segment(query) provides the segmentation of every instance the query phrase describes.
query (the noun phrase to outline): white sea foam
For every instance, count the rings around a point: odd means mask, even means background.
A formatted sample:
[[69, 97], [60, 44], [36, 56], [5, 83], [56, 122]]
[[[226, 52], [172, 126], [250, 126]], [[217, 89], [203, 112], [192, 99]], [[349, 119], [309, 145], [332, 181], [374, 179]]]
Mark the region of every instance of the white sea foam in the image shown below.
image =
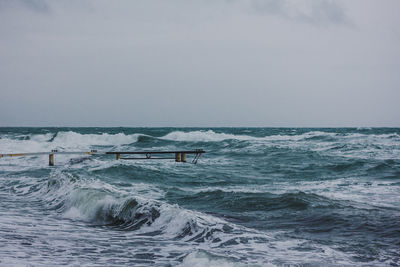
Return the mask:
[[30, 152], [39, 152], [44, 149], [48, 149], [48, 140], [53, 136], [50, 134], [42, 134], [38, 135], [34, 135], [28, 139], [23, 139], [25, 140], [18, 139], [11, 137], [0, 137], [0, 153], [7, 153]]
[[[53, 176], [56, 179], [49, 183], [42, 182], [42, 189], [32, 194], [36, 197], [43, 199], [50, 207], [62, 205], [63, 217], [74, 220], [81, 220], [101, 224], [106, 223], [110, 216], [124, 219], [128, 224], [130, 220], [134, 223], [138, 214], [146, 215], [151, 223], [143, 225], [134, 232], [137, 234], [144, 234], [156, 231], [163, 232], [157, 237], [167, 240], [173, 239], [181, 235], [187, 230], [192, 233], [181, 236], [182, 241], [189, 240], [195, 236], [199, 235], [204, 236], [210, 231], [218, 229], [216, 236], [209, 235], [210, 242], [217, 236], [222, 241], [212, 244], [215, 246], [232, 238], [232, 236], [224, 234], [222, 229], [224, 225], [229, 225], [235, 229], [235, 237], [245, 236], [250, 237], [255, 235], [261, 238], [270, 238], [266, 234], [234, 225], [213, 216], [181, 208], [177, 204], [173, 205], [140, 195], [132, 194], [131, 189], [116, 187], [101, 181], [92, 179], [88, 180], [72, 180], [68, 173], [59, 169], [54, 171]], [[159, 212], [159, 215], [153, 222], [151, 218], [153, 208]], [[26, 193], [27, 188], [20, 188], [19, 193]], [[137, 204], [131, 207], [127, 205], [134, 200]], [[130, 210], [125, 210], [128, 206]]]
[[181, 190], [195, 194], [200, 193], [205, 193], [219, 191], [227, 193], [251, 193], [256, 194], [269, 193], [278, 195], [288, 193], [295, 193], [302, 192], [310, 194], [314, 194], [334, 200], [339, 200], [350, 201], [357, 205], [366, 209], [375, 209], [376, 207], [393, 208], [398, 208], [398, 203], [400, 203], [400, 187], [392, 185], [397, 182], [389, 181], [375, 181], [373, 182], [363, 181], [356, 177], [352, 178], [344, 178], [325, 181], [275, 182], [273, 184], [257, 185], [251, 185], [219, 186], [195, 188], [191, 187], [181, 187]]
[[[186, 132], [180, 131], [172, 131], [159, 139], [166, 140], [189, 142], [217, 142], [227, 140], [250, 141], [249, 147], [255, 145], [255, 149], [260, 146], [286, 146], [291, 148], [302, 147], [318, 151], [326, 150], [342, 144], [347, 145], [360, 145], [365, 146], [365, 149], [359, 148], [355, 150], [345, 151], [344, 155], [354, 156], [361, 151], [363, 155], [367, 155], [369, 151], [369, 146], [374, 146], [378, 145], [384, 148], [399, 144], [400, 137], [397, 133], [379, 134], [381, 135], [353, 133], [343, 135], [331, 132], [311, 131], [296, 135], [271, 135], [262, 137], [258, 137], [246, 135], [238, 135], [214, 132], [213, 130], [204, 131], [203, 130]], [[128, 145], [137, 142], [139, 137], [144, 135], [139, 133], [127, 135], [123, 133], [111, 134], [106, 133], [98, 134], [83, 134], [71, 131], [66, 132], [59, 132], [55, 135], [50, 133], [45, 134], [29, 135], [29, 139], [21, 139], [21, 137], [3, 136], [0, 140], [0, 153], [7, 153], [30, 152], [48, 151], [52, 149], [67, 150], [87, 150], [94, 146], [114, 146]], [[331, 137], [332, 139], [316, 142], [311, 139], [315, 137]], [[385, 150], [377, 151], [374, 147], [370, 150], [375, 153], [385, 153], [390, 152]]]
[[227, 140], [252, 141], [298, 141], [303, 139], [315, 137], [320, 136], [335, 136], [335, 133], [330, 133], [318, 131], [313, 131], [305, 133], [298, 135], [273, 135], [262, 137], [257, 137], [246, 135], [238, 135], [222, 133], [217, 133], [212, 130], [203, 131], [202, 130], [198, 131], [192, 131], [188, 132], [178, 131], [174, 131], [160, 138], [160, 139], [176, 141], [195, 142], [215, 142]]
[[83, 149], [89, 149], [93, 146], [115, 146], [135, 143], [142, 134], [133, 134], [127, 135], [123, 133], [111, 134], [106, 133], [98, 134], [83, 134], [71, 131], [66, 132], [58, 132], [55, 137], [52, 133], [32, 135], [27, 139], [21, 139], [9, 136], [0, 138], [0, 153], [7, 153], [30, 152], [37, 152], [48, 151], [52, 149], [70, 150]]
[[273, 186], [267, 185], [260, 186], [259, 189], [249, 190], [257, 193], [266, 192], [277, 194], [281, 194], [300, 191], [306, 193], [314, 194], [325, 197], [328, 199], [350, 201], [360, 207], [367, 209], [375, 209], [376, 207], [397, 208], [400, 201], [400, 188], [392, 184], [396, 182], [384, 181], [377, 182], [379, 181], [370, 182], [361, 180], [357, 177], [352, 178], [346, 178], [324, 181], [314, 181], [288, 182], [276, 182]]
[[[342, 253], [332, 247], [324, 246], [317, 242], [298, 239], [294, 236], [282, 238], [287, 232], [281, 234], [271, 231], [258, 231], [239, 226], [212, 215], [194, 211], [165, 202], [163, 187], [156, 184], [137, 183], [133, 180], [124, 181], [124, 186], [113, 185], [96, 178], [96, 170], [101, 170], [117, 165], [137, 165], [150, 170], [167, 169], [177, 164], [173, 162], [152, 163], [106, 160], [99, 157], [90, 161], [53, 169], [49, 178], [43, 179], [36, 177], [19, 177], [12, 181], [0, 184], [26, 200], [41, 201], [50, 207], [57, 208], [58, 213], [50, 213], [53, 219], [58, 214], [71, 220], [59, 219], [52, 221], [44, 215], [42, 206], [36, 220], [30, 217], [34, 211], [30, 210], [23, 216], [9, 220], [3, 215], [0, 224], [0, 229], [8, 229], [0, 237], [0, 241], [3, 245], [0, 254], [2, 260], [0, 264], [12, 265], [41, 264], [46, 265], [48, 259], [53, 260], [55, 265], [72, 264], [90, 264], [90, 259], [78, 259], [71, 263], [63, 252], [49, 258], [37, 256], [47, 249], [50, 256], [58, 250], [84, 254], [86, 258], [93, 250], [93, 259], [103, 251], [114, 248], [113, 252], [99, 258], [98, 265], [107, 265], [110, 258], [120, 259], [143, 252], [143, 247], [132, 245], [132, 240], [139, 239], [138, 244], [152, 241], [151, 245], [146, 245], [144, 249], [156, 251], [155, 255], [165, 255], [163, 259], [158, 258], [153, 260], [160, 265], [167, 265], [170, 259], [175, 265], [177, 257], [172, 259], [167, 256], [183, 253], [183, 266], [234, 266], [235, 260], [245, 259], [248, 265], [258, 265], [262, 266], [291, 264], [332, 265], [352, 265], [361, 263], [351, 261], [353, 256], [350, 252]], [[261, 137], [218, 133], [211, 131], [195, 131], [193, 132], [172, 132], [161, 138], [168, 140], [198, 142], [215, 142], [219, 140], [241, 140], [250, 141], [247, 147], [239, 152], [250, 153], [267, 145], [273, 145], [296, 147], [344, 156], [355, 157], [371, 153], [372, 157], [398, 159], [399, 147], [399, 137], [397, 133], [376, 135], [327, 133], [315, 131], [297, 135], [276, 135]], [[187, 187], [193, 193], [218, 190], [228, 192], [246, 192], [279, 194], [299, 191], [316, 194], [334, 200], [348, 200], [362, 208], [390, 207], [398, 208], [400, 192], [394, 181], [382, 181], [364, 182], [357, 177], [325, 181], [276, 181], [272, 184], [247, 186], [234, 185], [222, 187]], [[85, 149], [97, 145], [131, 144], [137, 141], [138, 134], [129, 135], [121, 134], [81, 134], [73, 132], [61, 132], [53, 139], [53, 134], [32, 135], [28, 141], [20, 137], [4, 136], [0, 139], [0, 152], [25, 152], [47, 151], [58, 146], [66, 150]], [[161, 215], [150, 224], [144, 224], [136, 231], [119, 231], [120, 242], [108, 242], [116, 237], [114, 232], [104, 228], [79, 227], [88, 225], [83, 222], [104, 223], [109, 215], [119, 215], [126, 202], [133, 199], [138, 202], [137, 214], [149, 214], [152, 208], [156, 209]], [[23, 172], [30, 169], [37, 169], [43, 158], [33, 157], [28, 161], [16, 159], [0, 161], [2, 171], [13, 171]], [[27, 239], [37, 231], [38, 235], [31, 238], [32, 246], [22, 245], [20, 239], [6, 239], [9, 233], [20, 234], [24, 231]], [[205, 159], [210, 167], [230, 166], [231, 159], [221, 158]], [[327, 136], [334, 137], [334, 141], [315, 142], [312, 137]], [[344, 145], [350, 146], [349, 151], [338, 149], [331, 153], [328, 147]], [[188, 226], [192, 232], [178, 241], [173, 238], [183, 233]], [[190, 240], [197, 235], [204, 237], [204, 241], [198, 242]], [[371, 265], [381, 265], [389, 261], [381, 261], [367, 262]], [[148, 233], [160, 231], [156, 237], [144, 237]], [[135, 219], [132, 214], [127, 213], [124, 220]], [[20, 223], [25, 217], [27, 226], [13, 225]], [[231, 232], [222, 230], [225, 225], [233, 228]], [[76, 169], [82, 169], [83, 174], [76, 177]], [[84, 249], [75, 247], [85, 241]], [[10, 214], [10, 211], [0, 207], [4, 214]], [[39, 191], [34, 190], [39, 183], [41, 187]], [[41, 238], [41, 232], [49, 233]], [[19, 255], [30, 258], [15, 258]], [[60, 156], [55, 162], [62, 162]], [[86, 171], [90, 172], [90, 177], [86, 176]], [[17, 209], [24, 209], [22, 204]], [[304, 251], [304, 246], [311, 251]]]
[[[263, 265], [278, 265], [285, 262], [298, 263], [297, 257], [302, 258], [301, 262], [318, 263], [325, 261], [332, 262], [340, 261], [344, 264], [351, 262], [348, 255], [333, 250], [328, 247], [314, 249], [308, 253], [296, 250], [305, 240], [296, 239], [283, 241], [275, 238], [273, 233], [269, 234], [230, 223], [222, 219], [204, 213], [188, 210], [181, 207], [141, 196], [133, 196], [138, 205], [132, 207], [132, 213], [121, 214], [127, 202], [132, 200], [133, 195], [127, 195], [125, 191], [115, 187], [96, 180], [90, 181], [70, 182], [66, 181], [61, 185], [55, 188], [47, 199], [51, 202], [55, 195], [62, 199], [67, 208], [63, 213], [63, 217], [75, 220], [81, 220], [96, 223], [106, 223], [108, 216], [118, 216], [122, 219], [135, 221], [136, 216], [148, 214], [149, 222], [134, 231], [135, 235], [143, 235], [154, 232], [161, 231], [157, 236], [158, 242], [174, 239], [181, 235], [181, 242], [185, 242], [187, 248], [192, 250], [197, 247], [205, 251], [199, 250], [188, 254], [182, 262], [182, 266], [241, 266], [236, 264], [242, 256], [249, 257], [247, 263]], [[150, 218], [152, 209], [158, 210], [159, 216], [153, 222]], [[223, 231], [224, 225], [228, 225], [232, 230], [229, 232]], [[228, 257], [222, 255], [229, 255], [233, 248], [236, 253]], [[204, 241], [197, 243], [195, 237]], [[247, 252], [252, 251], [253, 259]], [[291, 255], [288, 259], [287, 254], [290, 250]], [[214, 251], [214, 255], [206, 251]], [[230, 243], [233, 245], [222, 245]], [[54, 190], [59, 192], [54, 194]], [[268, 260], [270, 258], [275, 261]]]
[[184, 267], [233, 267], [246, 266], [246, 265], [237, 261], [237, 259], [231, 259], [227, 257], [217, 256], [218, 255], [213, 255], [204, 251], [194, 251], [186, 256], [183, 261], [179, 266]]
[[52, 143], [57, 146], [63, 146], [71, 148], [87, 148], [91, 146], [113, 146], [117, 145], [128, 144], [137, 142], [138, 138], [141, 134], [137, 134], [125, 135], [124, 133], [110, 134], [106, 133], [98, 134], [82, 134], [70, 131], [68, 132], [59, 132], [54, 139]]
[[244, 135], [237, 135], [221, 133], [217, 133], [211, 130], [207, 130], [209, 131], [193, 131], [189, 132], [177, 131], [172, 132], [160, 138], [160, 139], [177, 141], [196, 142], [216, 142], [220, 141], [233, 139], [238, 140], [258, 140], [256, 139], [258, 138]]

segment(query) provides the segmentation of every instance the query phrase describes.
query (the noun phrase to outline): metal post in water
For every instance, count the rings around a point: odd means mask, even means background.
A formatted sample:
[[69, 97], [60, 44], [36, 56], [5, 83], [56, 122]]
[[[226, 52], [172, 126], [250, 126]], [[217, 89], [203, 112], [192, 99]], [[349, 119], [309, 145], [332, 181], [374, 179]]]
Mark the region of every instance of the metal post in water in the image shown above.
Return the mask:
[[54, 166], [54, 154], [49, 154], [49, 166]]
[[120, 160], [120, 154], [116, 154], [116, 159], [119, 160]]
[[181, 153], [177, 152], [179, 153], [175, 153], [175, 161], [177, 162], [181, 162]]
[[181, 153], [181, 162], [186, 162], [186, 153]]

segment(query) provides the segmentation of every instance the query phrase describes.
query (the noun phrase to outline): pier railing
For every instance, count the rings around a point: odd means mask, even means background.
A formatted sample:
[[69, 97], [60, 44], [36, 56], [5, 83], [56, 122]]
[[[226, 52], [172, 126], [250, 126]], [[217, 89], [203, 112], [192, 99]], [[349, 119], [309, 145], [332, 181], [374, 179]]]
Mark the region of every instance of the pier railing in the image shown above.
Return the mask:
[[70, 152], [54, 150], [50, 152], [42, 152], [20, 153], [0, 154], [0, 158], [9, 157], [29, 156], [42, 155], [49, 155], [49, 166], [54, 166], [54, 158], [55, 154], [70, 155], [109, 155], [115, 155], [117, 160], [152, 160], [173, 159], [177, 162], [187, 162], [187, 154], [193, 154], [194, 156], [191, 163], [196, 164], [201, 155], [206, 152], [200, 148], [195, 150], [161, 151], [129, 151], [107, 152], [100, 152], [96, 150], [87, 151], [81, 152]]

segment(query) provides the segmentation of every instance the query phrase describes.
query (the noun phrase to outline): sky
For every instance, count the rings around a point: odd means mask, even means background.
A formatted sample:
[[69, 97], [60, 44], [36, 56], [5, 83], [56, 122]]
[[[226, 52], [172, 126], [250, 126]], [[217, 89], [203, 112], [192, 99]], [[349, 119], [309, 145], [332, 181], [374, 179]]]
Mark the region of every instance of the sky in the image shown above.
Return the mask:
[[93, 0], [0, 0], [0, 126], [46, 126], [207, 127], [400, 127], [400, 0], [353, 0], [349, 1], [295, 0], [119, 0], [112, 1]]

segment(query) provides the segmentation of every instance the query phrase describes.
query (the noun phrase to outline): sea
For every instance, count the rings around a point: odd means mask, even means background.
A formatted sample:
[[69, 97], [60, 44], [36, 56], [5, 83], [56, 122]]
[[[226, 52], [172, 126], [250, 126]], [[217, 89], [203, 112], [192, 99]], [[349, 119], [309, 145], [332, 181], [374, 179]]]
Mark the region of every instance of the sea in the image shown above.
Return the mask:
[[37, 155], [0, 158], [0, 266], [283, 266], [400, 266], [400, 128], [95, 128], [1, 128], [0, 130], [0, 154], [15, 153], [62, 151], [167, 151], [204, 149], [205, 153], [201, 155], [196, 164], [192, 163], [193, 155], [187, 154], [187, 163], [177, 162], [173, 159], [117, 160], [115, 155], [69, 155], [55, 154], [55, 165], [49, 166], [49, 155]]

